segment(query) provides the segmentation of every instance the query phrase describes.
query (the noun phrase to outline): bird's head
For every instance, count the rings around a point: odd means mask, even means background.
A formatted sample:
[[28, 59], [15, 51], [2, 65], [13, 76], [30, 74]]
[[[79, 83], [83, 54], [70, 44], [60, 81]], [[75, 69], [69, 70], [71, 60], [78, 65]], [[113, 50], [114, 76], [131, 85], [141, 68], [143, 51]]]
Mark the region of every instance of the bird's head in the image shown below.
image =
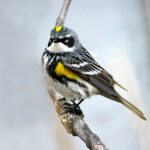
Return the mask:
[[55, 53], [60, 52], [58, 53], [63, 52], [70, 52], [75, 50], [79, 45], [80, 44], [76, 33], [72, 30], [66, 27], [58, 26], [54, 28], [51, 32], [50, 39], [49, 41], [46, 49], [52, 52], [57, 52]]

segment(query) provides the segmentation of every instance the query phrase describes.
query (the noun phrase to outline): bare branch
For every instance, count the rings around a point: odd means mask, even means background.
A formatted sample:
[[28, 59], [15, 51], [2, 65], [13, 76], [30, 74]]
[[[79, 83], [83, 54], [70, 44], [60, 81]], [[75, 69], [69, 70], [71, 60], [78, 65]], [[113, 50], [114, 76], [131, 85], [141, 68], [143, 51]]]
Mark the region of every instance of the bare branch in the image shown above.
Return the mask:
[[[60, 98], [60, 96], [56, 91], [51, 88], [49, 90], [49, 94], [51, 98], [55, 104], [55, 107], [61, 121], [63, 125], [66, 129], [68, 133], [72, 134], [73, 136], [77, 136], [83, 140], [83, 141], [90, 150], [108, 150], [104, 144], [103, 144], [98, 136], [92, 132], [86, 123], [83, 118], [84, 116], [82, 110], [80, 108], [76, 111], [72, 112], [66, 112], [65, 114], [66, 108], [64, 106], [66, 101], [64, 100], [66, 99], [62, 98], [58, 100], [57, 98]], [[74, 106], [69, 106], [72, 107], [76, 107]]]
[[88, 126], [83, 119], [82, 117], [81, 119], [81, 117], [77, 115], [73, 115], [72, 118], [72, 127], [73, 131], [77, 136], [81, 138], [90, 150], [108, 150], [105, 146], [101, 141], [99, 137], [90, 130]]
[[64, 20], [65, 22], [66, 15], [68, 11], [69, 6], [71, 2], [71, 0], [64, 0], [63, 6], [58, 17], [56, 22], [56, 26], [63, 26], [64, 24]]

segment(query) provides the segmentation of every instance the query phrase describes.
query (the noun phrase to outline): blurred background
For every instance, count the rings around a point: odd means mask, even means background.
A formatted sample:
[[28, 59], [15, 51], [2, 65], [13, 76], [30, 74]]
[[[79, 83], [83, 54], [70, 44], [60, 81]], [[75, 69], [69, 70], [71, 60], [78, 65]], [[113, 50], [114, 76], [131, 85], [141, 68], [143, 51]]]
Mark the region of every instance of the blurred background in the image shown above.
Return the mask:
[[[65, 25], [73, 29], [77, 32], [82, 43], [96, 58], [114, 77], [115, 79], [128, 89], [128, 93], [118, 89], [122, 95], [141, 109], [149, 120], [145, 122], [118, 103], [109, 100], [99, 96], [94, 96], [82, 103], [81, 106], [85, 114], [85, 119], [92, 131], [99, 135], [103, 142], [112, 150], [150, 150], [150, 57], [150, 0], [87, 0], [72, 0], [71, 5], [66, 20]], [[55, 111], [54, 106], [48, 95], [43, 77], [41, 65], [41, 55], [48, 42], [50, 34], [50, 30], [54, 27], [56, 19], [62, 6], [63, 0], [25, 0], [0, 0], [0, 91], [0, 150], [74, 150], [78, 149], [80, 150], [87, 149], [84, 143], [78, 137], [73, 137], [67, 133], [61, 124]]]

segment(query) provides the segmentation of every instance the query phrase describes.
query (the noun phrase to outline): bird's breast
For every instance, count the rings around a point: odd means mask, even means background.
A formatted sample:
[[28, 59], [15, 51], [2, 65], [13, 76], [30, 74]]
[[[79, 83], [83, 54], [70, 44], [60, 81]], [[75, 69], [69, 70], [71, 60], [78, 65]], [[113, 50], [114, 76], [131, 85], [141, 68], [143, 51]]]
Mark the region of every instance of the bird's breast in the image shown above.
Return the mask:
[[43, 64], [43, 65], [46, 72], [55, 79], [60, 81], [64, 80], [61, 78], [65, 78], [71, 80], [75, 80], [79, 78], [79, 76], [67, 68], [66, 69], [62, 61], [61, 60], [62, 56], [59, 55], [54, 53], [54, 54], [48, 52], [44, 54], [43, 55], [43, 59], [42, 57], [43, 61], [42, 60]]

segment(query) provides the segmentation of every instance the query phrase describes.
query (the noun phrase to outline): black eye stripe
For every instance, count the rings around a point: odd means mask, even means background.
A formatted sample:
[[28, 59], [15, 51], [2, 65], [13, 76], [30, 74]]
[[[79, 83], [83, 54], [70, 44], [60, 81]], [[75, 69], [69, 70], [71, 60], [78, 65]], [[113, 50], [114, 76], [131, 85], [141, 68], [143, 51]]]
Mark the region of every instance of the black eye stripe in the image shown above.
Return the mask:
[[73, 47], [74, 45], [74, 41], [73, 37], [66, 37], [62, 39], [60, 39], [60, 43], [61, 42], [69, 47]]
[[74, 38], [72, 37], [67, 37], [63, 38], [60, 39], [58, 37], [57, 39], [55, 38], [50, 38], [49, 42], [48, 43], [48, 48], [50, 46], [52, 42], [58, 43], [59, 42], [60, 42], [69, 47], [73, 47], [74, 45]]

